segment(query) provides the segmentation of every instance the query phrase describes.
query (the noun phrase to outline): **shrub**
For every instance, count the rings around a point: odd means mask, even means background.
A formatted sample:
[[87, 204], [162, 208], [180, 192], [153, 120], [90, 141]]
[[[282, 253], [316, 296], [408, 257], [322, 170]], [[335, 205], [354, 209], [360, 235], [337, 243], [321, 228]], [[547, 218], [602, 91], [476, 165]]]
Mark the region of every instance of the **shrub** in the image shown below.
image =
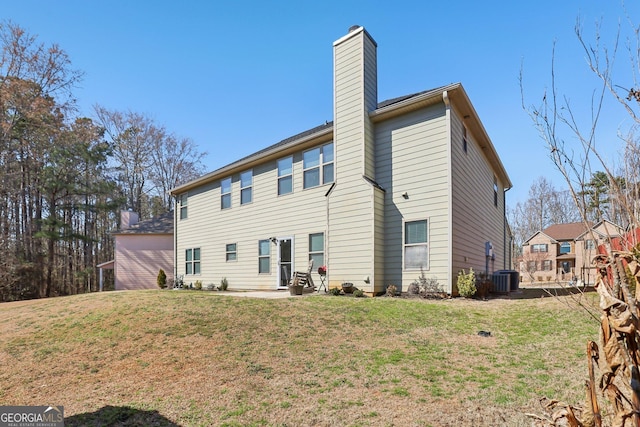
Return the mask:
[[550, 276], [546, 276], [546, 278], [547, 282], [551, 282], [552, 278], [552, 276], [548, 275]]
[[409, 294], [416, 295], [420, 293], [420, 285], [418, 281], [413, 281], [408, 287], [407, 291]]
[[196, 280], [195, 285], [194, 283], [194, 288], [197, 290], [202, 290], [202, 281], [200, 280]]
[[463, 297], [472, 297], [477, 292], [475, 274], [472, 268], [470, 268], [467, 274], [463, 268], [458, 274], [457, 285], [459, 294]]
[[365, 295], [364, 291], [360, 289], [356, 289], [353, 293], [354, 297], [359, 298], [364, 297]]
[[166, 274], [163, 269], [160, 269], [157, 278], [157, 286], [161, 289], [165, 289], [167, 285], [167, 278]]
[[424, 298], [437, 299], [445, 298], [448, 296], [441, 287], [436, 277], [427, 278], [425, 275], [423, 270], [421, 270], [421, 275], [407, 287], [407, 293], [411, 295], [419, 295]]
[[334, 296], [338, 296], [341, 295], [341, 289], [337, 287], [334, 287], [329, 289], [329, 293]]
[[421, 286], [421, 292], [426, 293], [424, 294], [431, 293], [440, 293], [444, 292], [442, 287], [439, 283], [436, 277], [432, 277], [432, 278], [425, 279], [425, 281]]
[[180, 289], [185, 287], [184, 281], [183, 279], [183, 275], [179, 275], [174, 279], [173, 284], [173, 288], [176, 289]]
[[226, 291], [228, 288], [228, 281], [226, 277], [223, 277], [221, 280], [219, 289], [222, 291]]
[[397, 293], [397, 288], [395, 285], [391, 284], [387, 286], [386, 293], [387, 296], [394, 297]]

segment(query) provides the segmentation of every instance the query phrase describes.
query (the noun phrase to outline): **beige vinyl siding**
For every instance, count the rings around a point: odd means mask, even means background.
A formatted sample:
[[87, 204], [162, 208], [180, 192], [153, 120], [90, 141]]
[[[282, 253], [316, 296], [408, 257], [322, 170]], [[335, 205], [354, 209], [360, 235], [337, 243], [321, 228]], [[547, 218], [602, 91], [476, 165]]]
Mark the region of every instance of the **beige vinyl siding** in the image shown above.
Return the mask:
[[[405, 270], [403, 266], [403, 222], [428, 219], [429, 269], [424, 272], [426, 277], [435, 277], [446, 292], [450, 290], [450, 279], [448, 258], [449, 244], [448, 226], [449, 222], [449, 175], [447, 145], [448, 138], [444, 104], [440, 103], [399, 117], [378, 123], [376, 129], [376, 181], [386, 190], [385, 199], [385, 209], [384, 264], [386, 285], [393, 284], [406, 290], [408, 285], [420, 276], [420, 271]], [[408, 199], [401, 197], [406, 191]]]
[[[373, 261], [375, 245], [374, 237], [373, 218], [374, 214], [373, 197], [374, 188], [362, 178], [358, 181], [350, 182], [348, 186], [349, 191], [341, 191], [341, 183], [337, 184], [329, 199], [329, 213], [330, 217], [329, 228], [330, 256], [327, 264], [329, 269], [328, 276], [330, 286], [339, 286], [345, 282], [352, 282], [356, 287], [372, 293], [372, 283], [364, 283], [368, 276], [371, 280], [374, 276]], [[352, 187], [356, 187], [358, 191], [354, 192]]]
[[496, 261], [489, 263], [489, 271], [510, 268], [505, 261], [504, 184], [498, 178], [498, 204], [494, 206], [494, 175], [497, 175], [490, 166], [478, 142], [470, 131], [467, 132], [467, 153], [464, 152], [462, 143], [463, 127], [459, 114], [452, 108], [451, 115], [452, 138], [451, 145], [452, 169], [452, 218], [453, 222], [452, 237], [452, 274], [455, 278], [459, 270], [472, 268], [477, 272], [484, 272], [486, 260], [484, 242], [491, 241]]
[[[294, 237], [294, 269], [307, 270], [308, 260], [308, 233], [326, 232], [326, 193], [331, 184], [303, 189], [303, 171], [302, 152], [293, 154], [293, 193], [277, 196], [277, 164], [275, 160], [253, 168], [253, 202], [240, 206], [240, 183], [238, 174], [232, 175], [232, 208], [220, 210], [220, 181], [205, 185], [189, 192], [189, 218], [178, 222], [178, 236], [176, 250], [177, 274], [184, 274], [185, 248], [201, 247], [201, 275], [184, 276], [187, 283], [202, 280], [205, 286], [210, 283], [218, 285], [222, 277], [227, 277], [231, 289], [275, 289], [277, 285], [277, 245], [271, 244], [270, 274], [258, 274], [258, 242], [273, 237]], [[230, 243], [237, 243], [237, 261], [226, 262], [226, 245]], [[321, 141], [319, 146], [331, 141]]]
[[364, 73], [365, 73], [364, 85], [365, 97], [365, 113], [366, 117], [364, 121], [365, 142], [364, 149], [364, 175], [369, 177], [375, 180], [375, 139], [374, 134], [375, 130], [373, 125], [368, 118], [368, 113], [376, 109], [377, 105], [377, 71], [376, 67], [377, 55], [375, 45], [371, 43], [365, 43], [364, 47], [365, 51]]
[[385, 192], [379, 189], [375, 189], [374, 194], [374, 267], [374, 277], [371, 277], [372, 292], [375, 294], [381, 293], [385, 291], [385, 272], [384, 274], [385, 262]]
[[[377, 102], [375, 85], [375, 44], [363, 30], [357, 30], [334, 44], [335, 77], [334, 122], [334, 133], [336, 160], [336, 185], [328, 199], [330, 220], [328, 229], [329, 257], [327, 262], [329, 286], [339, 286], [345, 282], [351, 282], [357, 287], [369, 292], [373, 291], [373, 283], [365, 283], [365, 279], [374, 280], [374, 255], [375, 249], [374, 226], [374, 187], [364, 179], [366, 158], [373, 160], [372, 125], [369, 121], [368, 114], [369, 109], [374, 109]], [[367, 167], [373, 175], [373, 165]]]

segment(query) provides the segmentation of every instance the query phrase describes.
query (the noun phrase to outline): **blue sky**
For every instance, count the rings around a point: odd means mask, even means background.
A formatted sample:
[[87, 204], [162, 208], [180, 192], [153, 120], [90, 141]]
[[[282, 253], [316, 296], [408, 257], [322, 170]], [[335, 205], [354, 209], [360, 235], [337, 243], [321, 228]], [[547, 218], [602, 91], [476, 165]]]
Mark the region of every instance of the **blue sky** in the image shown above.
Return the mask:
[[[601, 0], [542, 0], [534, 2], [462, 1], [453, 2], [397, 1], [170, 1], [114, 0], [98, 2], [88, 1], [0, 0], [0, 18], [21, 26], [43, 43], [58, 43], [70, 56], [73, 67], [86, 73], [80, 87], [75, 92], [82, 115], [92, 116], [92, 105], [99, 104], [110, 109], [144, 113], [179, 136], [192, 138], [202, 151], [207, 151], [206, 169], [210, 171], [267, 146], [332, 119], [332, 42], [346, 34], [350, 25], [363, 25], [378, 43], [378, 91], [380, 101], [459, 81], [465, 87], [515, 186], [507, 195], [508, 204], [526, 200], [530, 184], [539, 176], [546, 176], [559, 188], [566, 187], [545, 153], [544, 145], [521, 106], [521, 93], [518, 78], [522, 64], [524, 72], [525, 96], [529, 103], [538, 102], [549, 82], [552, 45], [555, 39], [558, 84], [578, 106], [588, 101], [595, 83], [573, 31], [578, 15], [590, 35], [596, 20], [603, 19], [603, 40], [607, 42], [622, 14], [621, 2]], [[626, 117], [624, 112], [612, 105], [603, 123], [603, 145], [612, 157], [617, 149], [616, 131]], [[588, 112], [579, 108], [588, 122]]]

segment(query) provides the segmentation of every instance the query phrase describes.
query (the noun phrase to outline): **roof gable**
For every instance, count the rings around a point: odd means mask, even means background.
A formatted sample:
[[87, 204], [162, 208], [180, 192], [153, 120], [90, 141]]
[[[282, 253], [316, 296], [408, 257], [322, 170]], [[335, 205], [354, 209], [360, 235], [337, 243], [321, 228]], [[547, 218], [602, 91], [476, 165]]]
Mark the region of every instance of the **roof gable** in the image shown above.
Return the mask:
[[536, 237], [540, 235], [547, 237], [549, 240], [555, 243], [556, 243], [556, 240], [552, 237], [546, 234], [542, 231], [537, 231], [523, 243], [523, 246], [529, 245], [529, 242], [535, 238]]

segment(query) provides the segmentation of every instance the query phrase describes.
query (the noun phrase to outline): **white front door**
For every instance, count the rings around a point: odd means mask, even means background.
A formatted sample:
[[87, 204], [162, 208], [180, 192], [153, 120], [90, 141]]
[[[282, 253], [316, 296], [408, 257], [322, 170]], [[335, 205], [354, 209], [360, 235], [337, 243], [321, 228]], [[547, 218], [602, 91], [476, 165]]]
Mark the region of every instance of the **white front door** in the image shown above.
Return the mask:
[[278, 269], [278, 281], [277, 288], [282, 289], [287, 288], [290, 279], [293, 272], [294, 265], [293, 262], [293, 237], [279, 237], [277, 241]]

